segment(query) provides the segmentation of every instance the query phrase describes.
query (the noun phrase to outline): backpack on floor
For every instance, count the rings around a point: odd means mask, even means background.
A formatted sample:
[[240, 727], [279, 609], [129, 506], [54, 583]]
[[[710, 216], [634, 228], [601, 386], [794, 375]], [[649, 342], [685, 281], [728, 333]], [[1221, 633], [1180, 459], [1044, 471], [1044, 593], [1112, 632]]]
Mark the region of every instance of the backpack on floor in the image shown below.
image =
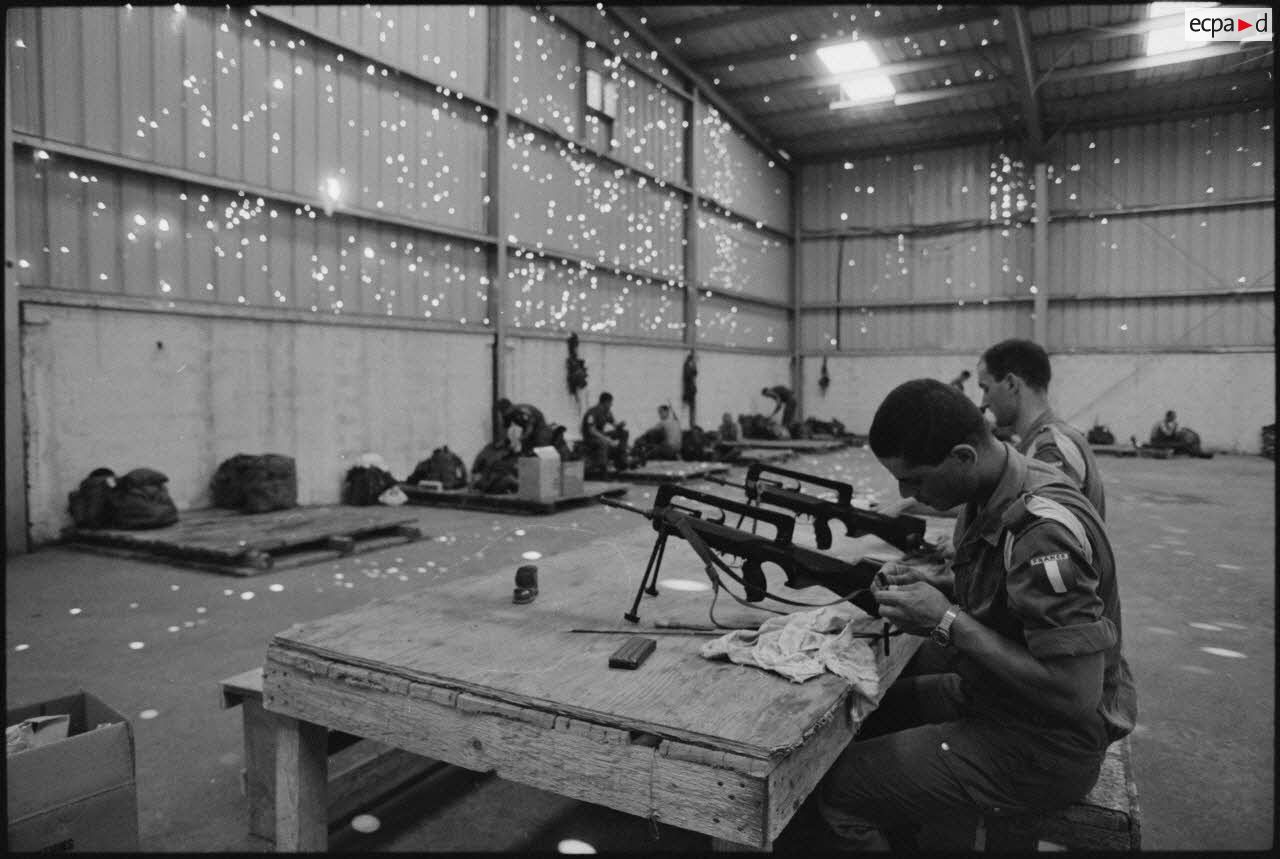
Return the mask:
[[506, 494], [518, 491], [518, 453], [503, 441], [490, 443], [477, 454], [472, 467], [472, 486], [474, 490], [487, 494]]
[[380, 495], [387, 490], [398, 485], [398, 481], [388, 472], [376, 466], [357, 465], [350, 468], [346, 474], [342, 491], [342, 500], [344, 504], [358, 506], [370, 506], [378, 503]]
[[168, 526], [178, 521], [178, 511], [165, 486], [168, 481], [167, 475], [146, 467], [132, 470], [118, 479], [111, 499], [112, 507], [111, 525], [117, 528], [133, 530], [150, 529]]
[[714, 458], [714, 443], [703, 429], [694, 424], [690, 429], [682, 431], [681, 458], [687, 461], [706, 461]]
[[260, 455], [237, 454], [220, 464], [211, 482], [211, 493], [215, 506], [240, 510], [246, 513], [259, 513], [297, 507], [297, 485], [296, 466], [294, 458], [279, 454], [268, 453]]
[[422, 481], [438, 481], [443, 488], [448, 490], [464, 488], [467, 484], [467, 470], [463, 461], [458, 455], [450, 450], [446, 445], [433, 450], [429, 458], [419, 462], [405, 482], [415, 485]]
[[69, 511], [76, 527], [93, 529], [110, 527], [113, 509], [112, 497], [118, 480], [112, 470], [104, 467], [94, 469], [79, 485], [78, 489], [69, 493]]

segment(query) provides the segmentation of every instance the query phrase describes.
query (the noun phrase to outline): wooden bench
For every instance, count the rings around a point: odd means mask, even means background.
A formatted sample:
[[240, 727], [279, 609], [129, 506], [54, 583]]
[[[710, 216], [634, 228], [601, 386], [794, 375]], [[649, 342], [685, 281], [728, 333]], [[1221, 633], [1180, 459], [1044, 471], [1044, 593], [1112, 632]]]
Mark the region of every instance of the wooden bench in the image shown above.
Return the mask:
[[[328, 819], [331, 827], [342, 823], [348, 816], [368, 807], [410, 781], [446, 768], [447, 764], [352, 735], [331, 730], [328, 735]], [[244, 753], [243, 790], [248, 800], [250, 833], [274, 842], [275, 836], [276, 756], [276, 716], [263, 708], [263, 668], [257, 668], [223, 680], [220, 684], [224, 709], [239, 706], [243, 708]]]
[[1137, 851], [1141, 848], [1139, 804], [1131, 764], [1130, 740], [1127, 736], [1109, 746], [1097, 783], [1083, 800], [1058, 810], [1034, 814], [986, 817], [979, 829], [975, 848], [989, 852], [1021, 852], [1037, 850]]

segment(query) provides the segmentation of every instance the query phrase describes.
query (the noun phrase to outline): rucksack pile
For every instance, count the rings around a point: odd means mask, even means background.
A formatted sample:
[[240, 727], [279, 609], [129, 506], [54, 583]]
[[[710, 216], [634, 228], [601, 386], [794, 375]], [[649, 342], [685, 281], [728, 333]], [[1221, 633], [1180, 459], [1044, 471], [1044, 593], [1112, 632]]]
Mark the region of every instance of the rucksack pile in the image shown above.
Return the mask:
[[715, 459], [715, 446], [714, 442], [703, 429], [694, 424], [691, 428], [682, 432], [681, 459], [688, 461], [706, 461]]
[[111, 528], [138, 530], [166, 527], [178, 521], [178, 511], [165, 485], [169, 478], [159, 471], [144, 467], [134, 469], [119, 478], [108, 468], [94, 469], [69, 496], [69, 510], [76, 526], [83, 528]]
[[472, 467], [472, 488], [476, 491], [487, 494], [507, 494], [517, 492], [519, 487], [518, 476], [518, 453], [504, 441], [490, 442], [477, 454]]
[[350, 468], [345, 475], [342, 491], [342, 500], [344, 504], [356, 506], [370, 506], [378, 503], [384, 492], [398, 486], [398, 482], [392, 474], [384, 469], [374, 465], [357, 465]]
[[1089, 429], [1086, 438], [1087, 442], [1092, 445], [1110, 445], [1115, 443], [1115, 437], [1112, 431], [1106, 425], [1096, 424]]
[[237, 454], [219, 465], [211, 481], [211, 492], [214, 506], [236, 509], [246, 513], [260, 513], [297, 507], [297, 483], [296, 464], [292, 457], [279, 454], [266, 453], [259, 455]]
[[462, 459], [445, 445], [433, 450], [429, 458], [419, 462], [405, 482], [415, 485], [422, 481], [435, 481], [440, 483], [443, 489], [451, 490], [465, 488], [467, 484], [467, 470]]

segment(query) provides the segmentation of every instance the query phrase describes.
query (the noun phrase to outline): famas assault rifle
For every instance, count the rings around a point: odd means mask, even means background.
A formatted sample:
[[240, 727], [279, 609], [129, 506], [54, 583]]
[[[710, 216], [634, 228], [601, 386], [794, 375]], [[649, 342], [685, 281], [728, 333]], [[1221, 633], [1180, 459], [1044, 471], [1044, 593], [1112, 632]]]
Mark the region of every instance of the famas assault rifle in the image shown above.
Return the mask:
[[[705, 476], [706, 480], [744, 490], [748, 503], [753, 505], [766, 504], [787, 509], [797, 514], [813, 517], [817, 547], [826, 550], [832, 545], [832, 533], [828, 522], [833, 519], [843, 523], [847, 535], [853, 537], [869, 534], [879, 537], [904, 552], [911, 553], [928, 547], [924, 539], [926, 523], [924, 519], [907, 515], [892, 516], [852, 506], [853, 489], [850, 484], [762, 463], [749, 464], [745, 484], [736, 484], [714, 476]], [[837, 494], [836, 502], [800, 491], [800, 482], [835, 490]], [[765, 472], [796, 480], [795, 488], [784, 488], [781, 482], [760, 478]]]
[[[881, 564], [866, 560], [850, 563], [791, 543], [795, 519], [780, 511], [769, 510], [668, 483], [659, 486], [653, 508], [647, 511], [629, 504], [601, 497], [601, 503], [640, 514], [650, 519], [658, 535], [630, 611], [623, 615], [626, 620], [637, 623], [639, 603], [644, 592], [657, 596], [656, 584], [667, 538], [673, 534], [686, 540], [700, 556], [713, 583], [719, 585], [717, 568], [744, 586], [747, 602], [758, 602], [766, 597], [792, 604], [801, 605], [768, 592], [762, 565], [767, 562], [775, 564], [784, 571], [788, 587], [801, 588], [819, 585], [848, 600], [873, 616], [878, 616], [877, 604], [869, 588]], [[701, 511], [673, 503], [677, 497], [774, 525], [775, 533], [773, 539], [725, 525], [723, 512], [717, 521], [704, 517]], [[713, 553], [719, 553], [743, 559], [741, 578]]]

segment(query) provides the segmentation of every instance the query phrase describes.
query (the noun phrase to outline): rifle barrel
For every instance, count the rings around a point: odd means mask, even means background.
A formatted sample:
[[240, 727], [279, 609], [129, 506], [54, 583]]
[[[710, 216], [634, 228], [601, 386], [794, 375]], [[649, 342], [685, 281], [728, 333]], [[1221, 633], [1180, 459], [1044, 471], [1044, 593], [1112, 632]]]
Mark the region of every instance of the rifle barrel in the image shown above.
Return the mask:
[[745, 484], [735, 483], [717, 475], [703, 475], [702, 479], [721, 485], [739, 489], [745, 489]]
[[652, 518], [653, 514], [651, 510], [645, 510], [625, 502], [602, 496], [597, 499], [600, 503], [642, 515], [648, 518]]

